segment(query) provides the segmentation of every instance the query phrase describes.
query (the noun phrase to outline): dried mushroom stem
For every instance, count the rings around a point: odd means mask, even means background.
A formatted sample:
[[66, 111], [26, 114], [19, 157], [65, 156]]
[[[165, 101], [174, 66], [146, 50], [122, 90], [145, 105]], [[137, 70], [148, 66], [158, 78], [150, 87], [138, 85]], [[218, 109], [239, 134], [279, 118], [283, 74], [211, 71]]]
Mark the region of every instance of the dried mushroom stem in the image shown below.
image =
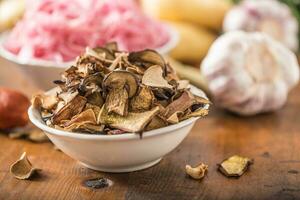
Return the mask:
[[20, 179], [28, 179], [39, 169], [34, 168], [30, 162], [27, 157], [26, 152], [24, 152], [19, 159], [15, 163], [14, 162], [10, 168], [10, 172], [14, 175], [15, 178]]

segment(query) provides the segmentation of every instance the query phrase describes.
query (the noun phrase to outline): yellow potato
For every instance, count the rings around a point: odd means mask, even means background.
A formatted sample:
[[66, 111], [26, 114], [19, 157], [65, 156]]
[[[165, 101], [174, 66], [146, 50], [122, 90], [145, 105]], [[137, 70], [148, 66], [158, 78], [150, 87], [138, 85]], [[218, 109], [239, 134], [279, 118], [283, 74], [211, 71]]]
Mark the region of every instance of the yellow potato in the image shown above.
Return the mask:
[[171, 51], [170, 56], [175, 59], [186, 63], [199, 63], [206, 54], [210, 46], [213, 42], [216, 39], [217, 35], [204, 28], [200, 27], [197, 27], [191, 24], [185, 23], [171, 23], [176, 29], [178, 31], [180, 39], [178, 45]]
[[174, 21], [185, 21], [195, 23], [199, 25], [214, 29], [215, 30], [221, 30], [223, 19], [226, 12], [230, 9], [231, 5], [230, 1], [226, 0], [141, 0], [141, 4], [145, 12], [150, 15], [157, 18], [162, 19]]
[[21, 18], [25, 10], [25, 4], [24, 0], [3, 0], [5, 1], [0, 1], [0, 32], [8, 29], [13, 27], [17, 21]]

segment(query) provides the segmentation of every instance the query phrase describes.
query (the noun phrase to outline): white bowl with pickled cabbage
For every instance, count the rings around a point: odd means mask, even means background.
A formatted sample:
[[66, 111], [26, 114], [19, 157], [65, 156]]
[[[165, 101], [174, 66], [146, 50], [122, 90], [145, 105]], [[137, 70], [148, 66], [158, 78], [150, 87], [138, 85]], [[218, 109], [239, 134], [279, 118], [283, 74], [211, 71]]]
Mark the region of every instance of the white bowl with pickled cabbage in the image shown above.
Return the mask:
[[[76, 133], [60, 130], [47, 126], [41, 117], [39, 110], [32, 107], [30, 107], [28, 112], [31, 122], [39, 128], [43, 130], [54, 144], [65, 153], [85, 166], [92, 169], [105, 172], [129, 172], [144, 169], [152, 166], [156, 164], [167, 154], [178, 146], [188, 134], [199, 117], [193, 117], [185, 120], [173, 125], [149, 131], [143, 132], [142, 135], [134, 133], [127, 133], [119, 135], [100, 135], [81, 133]], [[191, 92], [196, 95], [205, 97], [205, 94], [199, 89], [195, 87], [191, 87]]]
[[[35, 83], [37, 87], [43, 90], [47, 90], [53, 87], [52, 81], [60, 78], [60, 73], [66, 68], [72, 65], [74, 62], [57, 62], [45, 60], [28, 58], [18, 56], [5, 49], [3, 45], [5, 40], [7, 37], [7, 33], [3, 33], [5, 34], [0, 35], [0, 56], [7, 60], [17, 68], [21, 70], [23, 74], [25, 74], [28, 79]], [[168, 41], [162, 46], [154, 49], [159, 53], [163, 55], [166, 55], [177, 45], [179, 38], [177, 31], [173, 28], [171, 26], [167, 26], [167, 29], [170, 36]]]

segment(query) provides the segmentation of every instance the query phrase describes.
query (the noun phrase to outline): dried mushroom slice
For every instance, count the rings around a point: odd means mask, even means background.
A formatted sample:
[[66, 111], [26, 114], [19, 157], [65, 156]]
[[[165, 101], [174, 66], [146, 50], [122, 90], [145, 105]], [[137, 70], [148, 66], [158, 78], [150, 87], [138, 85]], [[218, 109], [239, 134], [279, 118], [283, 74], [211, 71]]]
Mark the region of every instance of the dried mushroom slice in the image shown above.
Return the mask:
[[158, 115], [156, 115], [147, 126], [146, 125], [145, 131], [148, 131], [164, 127], [168, 125], [167, 121], [160, 116]]
[[195, 100], [195, 104], [212, 104], [210, 100], [206, 98], [195, 95], [194, 96]]
[[114, 70], [117, 68], [118, 68], [118, 66], [122, 65], [121, 62], [123, 59], [123, 58], [127, 57], [127, 53], [118, 53], [116, 58], [111, 64], [109, 67], [109, 70], [113, 71]]
[[87, 47], [86, 50], [85, 55], [93, 56], [94, 57], [99, 59], [100, 60], [105, 60], [110, 61], [114, 60], [115, 57], [113, 51], [112, 53], [109, 49], [100, 47], [92, 48]]
[[84, 133], [97, 134], [103, 134], [104, 126], [105, 125], [97, 125], [85, 123], [81, 124], [77, 125], [79, 126], [72, 128], [74, 129], [70, 129], [71, 131]]
[[112, 52], [118, 51], [118, 44], [115, 42], [110, 42], [105, 44], [105, 48], [106, 48]]
[[26, 155], [26, 152], [24, 152], [21, 156], [16, 162], [11, 165], [10, 169], [10, 173], [12, 173], [13, 174], [15, 178], [20, 179], [28, 179], [39, 169], [34, 168], [28, 159]]
[[174, 113], [179, 112], [184, 112], [184, 111], [192, 106], [194, 102], [193, 97], [191, 93], [187, 91], [184, 91], [179, 98], [170, 103], [166, 108], [166, 112], [165, 115], [167, 118], [171, 117]]
[[83, 93], [84, 94], [89, 91], [91, 93], [98, 90], [102, 85], [103, 80], [105, 75], [100, 72], [99, 72], [92, 74], [88, 75], [83, 79], [82, 80], [78, 87], [79, 91]]
[[56, 113], [55, 112], [51, 120], [53, 124], [58, 124], [63, 120], [68, 120], [72, 118], [74, 116], [80, 113], [83, 109], [87, 101], [87, 99], [86, 98], [79, 95], [78, 95], [67, 104], [63, 107]]
[[104, 57], [109, 60], [113, 60], [115, 59], [115, 55], [114, 54], [110, 49], [101, 47], [95, 47], [97, 48], [93, 48], [93, 52], [94, 51], [98, 54], [102, 54], [106, 55]]
[[87, 102], [92, 105], [100, 107], [102, 107], [103, 103], [104, 105], [104, 100], [100, 92], [95, 92], [93, 93], [88, 96], [87, 97]]
[[38, 94], [34, 96], [33, 95], [32, 102], [33, 107], [39, 109], [44, 108], [42, 109], [50, 110], [56, 106], [58, 102], [59, 101], [57, 96], [52, 96], [44, 94]]
[[100, 111], [102, 106], [100, 107], [94, 104], [88, 103], [87, 103], [84, 109], [85, 110], [92, 109], [95, 114], [95, 116], [99, 116], [98, 115]]
[[220, 164], [218, 164], [218, 168], [222, 173], [223, 174], [228, 177], [239, 177], [243, 175], [243, 174], [248, 168], [252, 163], [253, 165], [253, 160], [249, 158], [245, 157], [237, 156], [239, 155], [235, 155], [225, 160]]
[[106, 110], [106, 106], [103, 106], [97, 119], [98, 123], [105, 124], [106, 124], [114, 128], [120, 129], [124, 131], [137, 133], [143, 131], [146, 125], [152, 120], [155, 115], [159, 113], [159, 107], [156, 107], [148, 111], [140, 113], [135, 113], [129, 112], [127, 116], [126, 117], [113, 113], [109, 114], [107, 108]]
[[123, 116], [127, 115], [128, 111], [128, 93], [127, 91], [124, 87], [120, 89], [118, 88], [110, 90], [110, 91], [106, 99], [106, 103], [107, 102], [105, 105], [107, 108], [109, 113], [111, 113], [113, 112], [122, 116]]
[[136, 78], [135, 75], [127, 71], [119, 70], [112, 72], [106, 76], [103, 82], [103, 88], [105, 88], [109, 90], [111, 88], [120, 88], [122, 85], [123, 87], [125, 86], [128, 91], [129, 98], [133, 97], [136, 93], [138, 88], [138, 83]]
[[199, 165], [195, 167], [191, 167], [190, 165], [186, 165], [186, 173], [191, 177], [195, 179], [202, 179], [205, 175], [208, 169], [208, 165], [206, 165], [202, 163], [200, 164]]
[[158, 65], [154, 65], [150, 67], [149, 67], [145, 72], [142, 79], [142, 83], [147, 86], [154, 87], [171, 89], [174, 87], [168, 83], [166, 79], [165, 80], [163, 76], [163, 72], [162, 68]]
[[167, 118], [167, 122], [171, 123], [169, 124], [174, 124], [179, 123], [179, 122], [181, 118], [184, 114], [184, 112], [182, 111], [176, 111], [176, 112], [171, 115], [171, 116]]
[[189, 81], [187, 80], [179, 80], [177, 82], [178, 84], [177, 89], [179, 90], [183, 90], [191, 88], [190, 87]]
[[63, 92], [59, 94], [58, 95], [59, 98], [63, 100], [64, 104], [67, 104], [71, 101], [78, 95], [78, 91], [73, 91], [75, 92]]
[[149, 87], [141, 86], [140, 89], [139, 93], [130, 100], [130, 110], [133, 112], [137, 112], [149, 110], [151, 109], [154, 100], [154, 96], [150, 88]]
[[119, 71], [114, 71], [107, 75], [104, 80], [103, 83], [103, 88], [108, 91], [108, 94], [105, 102], [106, 102], [105, 106], [107, 107], [109, 113], [115, 112], [113, 113], [115, 113], [123, 116], [127, 114], [128, 110], [128, 99], [132, 97], [136, 94], [138, 88], [138, 84], [136, 79], [134, 75], [132, 73], [125, 71], [117, 70]]
[[68, 129], [67, 127], [71, 126], [72, 124], [81, 123], [96, 124], [97, 122], [97, 121], [94, 111], [92, 109], [88, 109], [84, 111], [79, 114], [75, 115], [71, 120], [66, 122], [64, 125], [65, 128], [66, 126], [66, 129]]
[[166, 67], [165, 64], [165, 62], [162, 56], [154, 50], [147, 49], [142, 51], [136, 52], [131, 52], [128, 57], [129, 62], [133, 63], [135, 65], [141, 66], [145, 68], [149, 68], [151, 66], [155, 65], [159, 65], [162, 69], [164, 72]]
[[192, 112], [193, 111], [191, 111], [187, 113], [183, 116], [182, 117], [180, 120], [180, 121], [183, 120], [188, 119], [192, 117], [203, 117], [207, 115], [208, 115], [209, 111], [208, 109], [204, 108], [200, 108], [196, 110]]

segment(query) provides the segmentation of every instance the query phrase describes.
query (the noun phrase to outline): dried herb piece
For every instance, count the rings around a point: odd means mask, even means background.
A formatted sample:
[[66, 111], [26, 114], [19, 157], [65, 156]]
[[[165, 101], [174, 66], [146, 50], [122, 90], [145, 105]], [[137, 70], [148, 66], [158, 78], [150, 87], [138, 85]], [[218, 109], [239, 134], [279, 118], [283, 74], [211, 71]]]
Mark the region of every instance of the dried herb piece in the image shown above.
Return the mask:
[[252, 163], [253, 165], [253, 160], [249, 158], [245, 157], [237, 156], [239, 155], [235, 155], [225, 160], [220, 164], [218, 164], [219, 168], [218, 168], [225, 176], [230, 177], [240, 177], [248, 168]]
[[28, 159], [26, 155], [26, 152], [24, 152], [21, 156], [19, 160], [18, 159], [15, 163], [14, 162], [10, 168], [10, 172], [14, 175], [15, 178], [20, 179], [28, 179], [39, 169], [34, 168]]
[[186, 165], [185, 170], [186, 168], [186, 173], [191, 177], [195, 179], [202, 179], [205, 175], [208, 169], [208, 165], [206, 165], [202, 163], [200, 164], [199, 165], [195, 167], [191, 167], [190, 165]]

